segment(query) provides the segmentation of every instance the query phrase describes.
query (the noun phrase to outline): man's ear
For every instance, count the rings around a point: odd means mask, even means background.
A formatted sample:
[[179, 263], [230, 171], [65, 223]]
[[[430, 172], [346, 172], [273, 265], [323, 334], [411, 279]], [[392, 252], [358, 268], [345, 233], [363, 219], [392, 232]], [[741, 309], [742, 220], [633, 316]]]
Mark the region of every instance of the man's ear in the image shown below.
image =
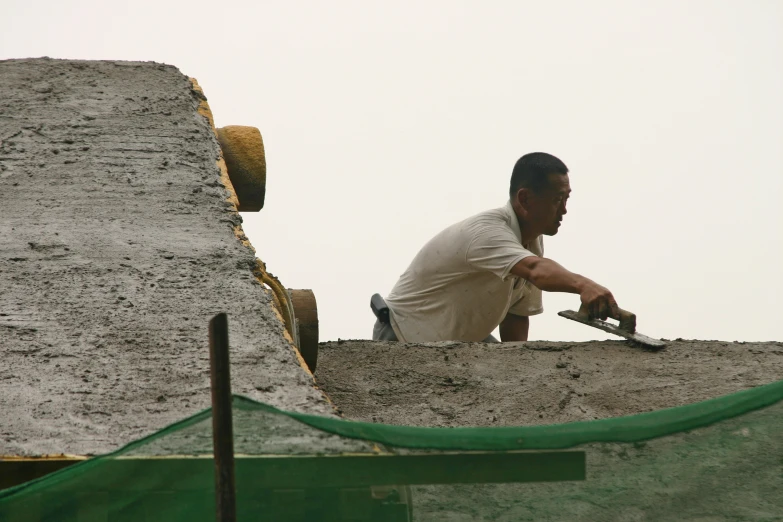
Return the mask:
[[520, 188], [517, 192], [515, 196], [516, 202], [522, 209], [527, 210], [529, 209], [531, 193], [530, 189], [526, 188]]

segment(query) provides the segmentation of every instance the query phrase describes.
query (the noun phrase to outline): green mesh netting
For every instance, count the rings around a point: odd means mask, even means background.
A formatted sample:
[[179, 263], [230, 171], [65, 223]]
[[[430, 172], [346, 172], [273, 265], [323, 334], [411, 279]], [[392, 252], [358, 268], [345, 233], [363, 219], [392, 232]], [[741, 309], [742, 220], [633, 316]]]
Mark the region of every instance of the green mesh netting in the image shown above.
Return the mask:
[[[468, 521], [473, 520], [548, 520], [581, 521], [685, 520], [700, 521], [783, 520], [783, 385], [783, 381], [700, 403], [622, 418], [548, 426], [493, 428], [421, 428], [361, 423], [285, 412], [241, 397], [234, 397], [234, 419], [238, 520], [374, 520]], [[205, 411], [108, 455], [95, 458], [0, 493], [0, 521], [215, 521], [214, 482], [210, 411]]]

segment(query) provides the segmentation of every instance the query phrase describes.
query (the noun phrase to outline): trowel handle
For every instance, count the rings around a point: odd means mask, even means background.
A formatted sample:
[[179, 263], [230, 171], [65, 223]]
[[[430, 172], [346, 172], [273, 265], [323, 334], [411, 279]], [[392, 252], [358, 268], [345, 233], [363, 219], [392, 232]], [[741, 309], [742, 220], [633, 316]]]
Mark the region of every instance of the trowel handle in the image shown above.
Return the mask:
[[[636, 325], [636, 317], [634, 313], [618, 308], [618, 314], [615, 316], [610, 314], [610, 317], [619, 321], [619, 328], [630, 333], [635, 333]], [[586, 318], [589, 318], [589, 311], [586, 305], [582, 302], [578, 314]]]

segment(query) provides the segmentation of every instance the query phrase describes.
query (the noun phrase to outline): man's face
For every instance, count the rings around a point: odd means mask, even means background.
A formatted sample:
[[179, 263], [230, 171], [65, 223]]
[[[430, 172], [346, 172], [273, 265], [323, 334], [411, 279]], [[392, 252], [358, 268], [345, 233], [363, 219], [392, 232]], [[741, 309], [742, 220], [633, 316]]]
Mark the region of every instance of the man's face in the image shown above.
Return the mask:
[[552, 236], [558, 232], [563, 217], [567, 212], [567, 201], [571, 192], [570, 184], [568, 175], [553, 173], [548, 175], [549, 182], [548, 187], [538, 193], [531, 193], [528, 202], [527, 215], [526, 220], [531, 226], [542, 234]]

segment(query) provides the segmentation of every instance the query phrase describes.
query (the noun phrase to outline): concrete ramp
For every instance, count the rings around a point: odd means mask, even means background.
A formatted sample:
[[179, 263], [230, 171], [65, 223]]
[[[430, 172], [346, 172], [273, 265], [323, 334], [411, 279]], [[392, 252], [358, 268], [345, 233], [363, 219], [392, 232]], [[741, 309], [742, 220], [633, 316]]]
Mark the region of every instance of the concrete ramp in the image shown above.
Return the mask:
[[284, 409], [332, 415], [333, 409], [299, 359], [268, 293], [254, 275], [255, 253], [245, 237], [202, 92], [175, 67], [154, 63], [28, 59], [0, 61], [0, 358], [0, 455], [91, 454], [105, 453], [209, 406], [208, 321], [218, 311], [229, 314], [233, 391]]

